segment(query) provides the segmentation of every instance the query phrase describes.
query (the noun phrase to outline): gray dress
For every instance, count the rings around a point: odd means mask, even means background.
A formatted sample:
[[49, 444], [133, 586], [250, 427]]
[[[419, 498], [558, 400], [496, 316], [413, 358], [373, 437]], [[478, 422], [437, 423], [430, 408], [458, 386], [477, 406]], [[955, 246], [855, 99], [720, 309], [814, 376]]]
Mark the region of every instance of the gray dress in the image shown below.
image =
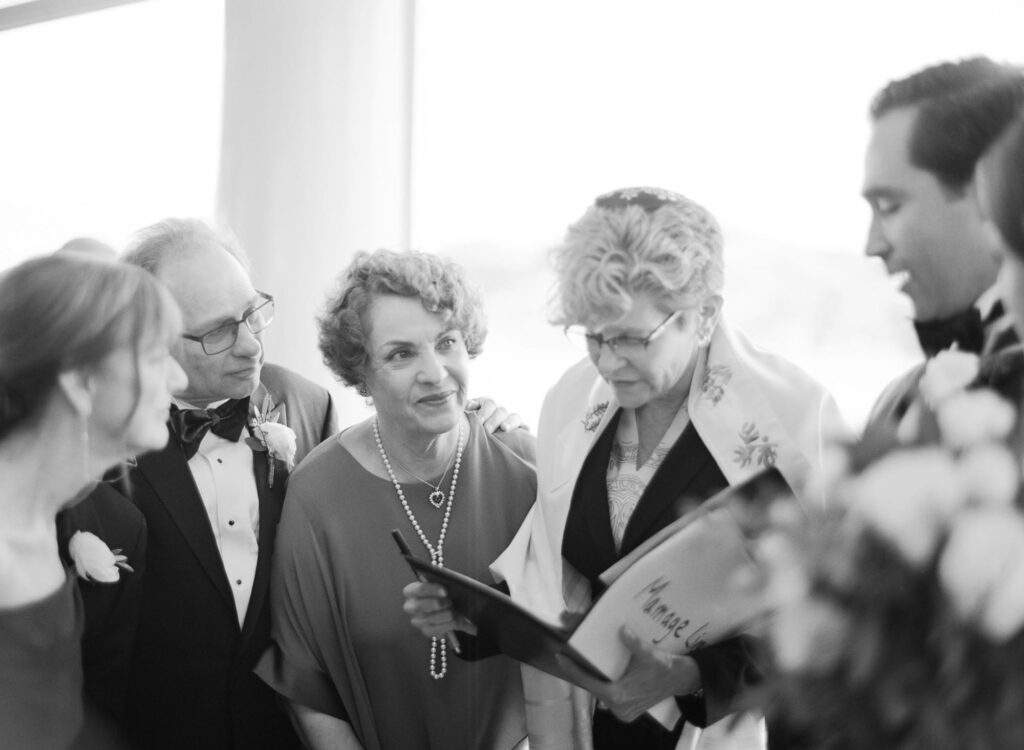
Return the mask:
[[[400, 529], [416, 555], [430, 557], [407, 518], [392, 483], [367, 472], [340, 443], [337, 436], [317, 447], [291, 476], [277, 538], [271, 587], [273, 645], [256, 672], [279, 693], [298, 703], [348, 721], [366, 750], [510, 749], [526, 735], [519, 665], [503, 656], [465, 662], [449, 651], [447, 677], [436, 681], [429, 675], [430, 641], [413, 628], [403, 610], [402, 588], [414, 579], [391, 537], [391, 529]], [[492, 581], [487, 565], [500, 554], [519, 527], [535, 498], [534, 439], [523, 430], [489, 436], [472, 416], [457, 484], [444, 552], [446, 566], [483, 581]], [[428, 488], [423, 483], [403, 485], [403, 491], [427, 538], [436, 545], [444, 513], [427, 503]]]

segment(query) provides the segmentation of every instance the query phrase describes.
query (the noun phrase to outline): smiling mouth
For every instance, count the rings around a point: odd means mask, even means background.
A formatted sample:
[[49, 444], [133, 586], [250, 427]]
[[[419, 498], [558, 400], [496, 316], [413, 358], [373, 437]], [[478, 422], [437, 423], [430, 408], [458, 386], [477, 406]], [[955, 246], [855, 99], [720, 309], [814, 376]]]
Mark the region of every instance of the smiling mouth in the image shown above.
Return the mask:
[[890, 272], [890, 279], [892, 283], [897, 291], [902, 291], [912, 278], [910, 272], [905, 270]]
[[454, 391], [447, 391], [447, 392], [428, 395], [418, 399], [417, 403], [420, 403], [428, 405], [439, 405], [448, 401], [454, 393]]

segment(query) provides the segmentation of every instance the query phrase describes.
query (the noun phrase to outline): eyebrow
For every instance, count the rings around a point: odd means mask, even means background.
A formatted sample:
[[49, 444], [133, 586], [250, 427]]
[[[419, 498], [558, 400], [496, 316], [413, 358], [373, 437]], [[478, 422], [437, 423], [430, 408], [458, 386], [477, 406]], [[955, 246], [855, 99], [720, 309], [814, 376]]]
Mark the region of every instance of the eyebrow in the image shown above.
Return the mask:
[[[236, 322], [238, 318], [225, 315], [203, 323], [197, 324], [196, 328], [203, 331], [210, 331], [225, 325]], [[250, 300], [240, 314], [250, 311], [256, 307], [261, 301], [265, 301], [263, 297], [257, 292]]]
[[872, 186], [862, 190], [861, 194], [863, 198], [869, 201], [880, 198], [887, 198], [892, 199], [904, 197], [904, 191], [894, 188], [882, 186]]
[[[399, 346], [415, 346], [412, 341], [396, 339], [392, 339], [384, 342], [377, 347], [378, 350], [382, 350], [390, 347]], [[453, 327], [440, 332], [434, 339], [435, 342], [453, 332], [461, 332], [458, 327]]]

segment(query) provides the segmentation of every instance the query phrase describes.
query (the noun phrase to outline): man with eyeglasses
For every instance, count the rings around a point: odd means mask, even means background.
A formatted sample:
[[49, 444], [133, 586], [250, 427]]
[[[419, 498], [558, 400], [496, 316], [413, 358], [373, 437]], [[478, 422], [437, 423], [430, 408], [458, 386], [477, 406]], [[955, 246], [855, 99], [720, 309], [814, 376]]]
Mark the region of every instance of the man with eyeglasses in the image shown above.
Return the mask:
[[184, 331], [176, 355], [190, 382], [171, 407], [169, 445], [162, 451], [141, 457], [130, 476], [130, 493], [148, 524], [147, 574], [143, 587], [141, 614], [128, 685], [128, 719], [138, 748], [273, 750], [300, 746], [272, 691], [251, 673], [254, 664], [269, 642], [268, 590], [271, 554], [289, 467], [284, 455], [271, 456], [249, 437], [246, 422], [265, 419], [285, 425], [296, 434], [295, 462], [336, 431], [336, 418], [330, 393], [299, 375], [264, 361], [263, 332], [274, 320], [274, 297], [252, 287], [246, 256], [235, 241], [197, 220], [170, 219], [143, 230], [125, 259], [150, 271], [166, 284], [182, 308]]

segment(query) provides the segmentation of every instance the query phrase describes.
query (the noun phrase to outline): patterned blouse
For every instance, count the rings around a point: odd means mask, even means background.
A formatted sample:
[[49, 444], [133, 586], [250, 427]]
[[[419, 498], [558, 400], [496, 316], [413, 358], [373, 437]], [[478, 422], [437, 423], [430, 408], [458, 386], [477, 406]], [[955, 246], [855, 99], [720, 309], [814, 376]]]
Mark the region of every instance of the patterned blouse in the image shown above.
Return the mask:
[[677, 441], [690, 420], [685, 400], [660, 442], [642, 466], [637, 466], [639, 444], [635, 409], [624, 408], [619, 421], [608, 465], [606, 478], [611, 524], [616, 550], [621, 552], [621, 546], [627, 525], [644, 491], [670, 450]]

